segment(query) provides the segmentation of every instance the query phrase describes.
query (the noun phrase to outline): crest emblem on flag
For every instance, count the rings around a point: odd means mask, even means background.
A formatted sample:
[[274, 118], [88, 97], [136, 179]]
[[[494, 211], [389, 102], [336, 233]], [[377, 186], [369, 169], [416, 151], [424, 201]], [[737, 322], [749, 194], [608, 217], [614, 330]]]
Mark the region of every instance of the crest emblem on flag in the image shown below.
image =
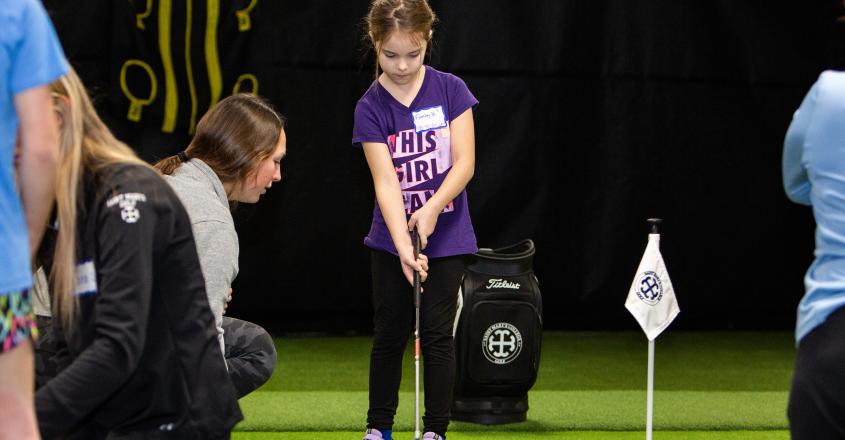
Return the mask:
[[636, 293], [639, 299], [646, 303], [646, 304], [653, 305], [657, 304], [663, 298], [663, 287], [659, 276], [653, 271], [646, 271], [641, 274], [637, 283], [638, 287]]

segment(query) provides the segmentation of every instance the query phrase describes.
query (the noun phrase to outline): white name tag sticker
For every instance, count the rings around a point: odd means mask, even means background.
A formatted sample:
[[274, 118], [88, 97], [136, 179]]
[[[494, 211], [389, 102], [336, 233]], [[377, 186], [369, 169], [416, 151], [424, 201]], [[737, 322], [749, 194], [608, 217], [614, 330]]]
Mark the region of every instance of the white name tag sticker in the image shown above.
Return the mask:
[[415, 131], [418, 132], [446, 127], [447, 126], [442, 106], [436, 106], [412, 112], [413, 121], [415, 126]]
[[88, 261], [77, 265], [76, 274], [77, 272], [77, 281], [75, 294], [79, 296], [95, 294], [97, 293], [96, 271], [93, 261]]

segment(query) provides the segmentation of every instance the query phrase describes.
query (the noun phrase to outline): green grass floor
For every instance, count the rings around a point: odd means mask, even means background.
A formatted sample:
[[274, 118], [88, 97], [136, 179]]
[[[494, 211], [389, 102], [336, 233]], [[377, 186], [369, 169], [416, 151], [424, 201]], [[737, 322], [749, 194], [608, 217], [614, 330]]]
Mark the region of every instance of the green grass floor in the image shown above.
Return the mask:
[[[643, 440], [644, 432], [582, 431], [504, 433], [500, 432], [449, 432], [448, 440], [500, 440], [523, 439], [564, 440]], [[656, 431], [653, 436], [653, 440], [789, 440], [789, 431]], [[347, 432], [330, 431], [318, 432], [239, 432], [233, 434], [232, 440], [342, 440], [358, 440], [363, 436], [360, 430]], [[410, 432], [402, 432], [395, 434], [394, 438], [398, 440], [411, 440], [414, 435]]]
[[[788, 439], [785, 409], [794, 356], [793, 335], [786, 333], [693, 333], [669, 331], [656, 341], [654, 439]], [[452, 422], [449, 439], [501, 438], [622, 439], [644, 438], [647, 343], [642, 333], [546, 333], [544, 339], [538, 382], [529, 394], [528, 421], [515, 424], [491, 426]], [[370, 337], [292, 338], [277, 339], [279, 363], [269, 383], [240, 401], [246, 419], [237, 426], [233, 439], [357, 439], [362, 433], [366, 414], [368, 366]], [[413, 361], [408, 351], [395, 427], [396, 431], [410, 431], [413, 426]], [[397, 439], [411, 439], [410, 433]]]

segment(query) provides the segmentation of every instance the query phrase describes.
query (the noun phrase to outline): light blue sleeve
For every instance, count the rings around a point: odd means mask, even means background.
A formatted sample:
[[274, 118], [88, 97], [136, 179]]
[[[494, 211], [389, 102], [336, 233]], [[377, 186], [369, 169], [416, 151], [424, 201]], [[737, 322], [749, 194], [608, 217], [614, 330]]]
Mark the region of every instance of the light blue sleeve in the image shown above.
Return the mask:
[[20, 27], [23, 35], [20, 42], [15, 49], [10, 74], [10, 89], [14, 95], [33, 87], [48, 84], [68, 71], [68, 64], [54, 28], [40, 1], [34, 0], [27, 0], [21, 17]]
[[803, 161], [804, 145], [808, 128], [814, 112], [819, 85], [818, 80], [806, 95], [801, 105], [794, 115], [785, 137], [784, 143], [782, 164], [783, 184], [787, 197], [794, 202], [807, 205], [811, 205], [810, 198], [811, 185]]

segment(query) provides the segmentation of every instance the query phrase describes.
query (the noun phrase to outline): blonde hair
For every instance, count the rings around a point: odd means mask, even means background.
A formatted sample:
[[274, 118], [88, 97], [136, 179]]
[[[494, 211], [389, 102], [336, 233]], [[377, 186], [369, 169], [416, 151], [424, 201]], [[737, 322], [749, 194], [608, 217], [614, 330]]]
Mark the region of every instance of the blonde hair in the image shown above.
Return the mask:
[[376, 78], [378, 78], [380, 71], [378, 60], [380, 46], [394, 31], [399, 30], [409, 33], [413, 39], [420, 38], [428, 44], [427, 51], [431, 51], [431, 43], [432, 29], [437, 20], [436, 16], [426, 0], [373, 0], [365, 20], [368, 39], [376, 54], [375, 66]]
[[53, 308], [53, 316], [58, 318], [66, 332], [72, 331], [77, 308], [76, 285], [76, 254], [77, 204], [81, 189], [81, 181], [86, 170], [95, 173], [110, 165], [118, 163], [130, 163], [145, 166], [150, 166], [138, 157], [130, 147], [116, 139], [97, 114], [78, 75], [71, 68], [68, 73], [51, 83], [54, 110], [60, 119], [59, 132], [60, 158], [56, 185], [56, 210], [58, 225], [58, 232], [51, 273], [49, 274]]

